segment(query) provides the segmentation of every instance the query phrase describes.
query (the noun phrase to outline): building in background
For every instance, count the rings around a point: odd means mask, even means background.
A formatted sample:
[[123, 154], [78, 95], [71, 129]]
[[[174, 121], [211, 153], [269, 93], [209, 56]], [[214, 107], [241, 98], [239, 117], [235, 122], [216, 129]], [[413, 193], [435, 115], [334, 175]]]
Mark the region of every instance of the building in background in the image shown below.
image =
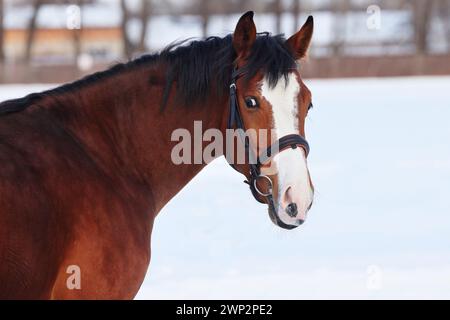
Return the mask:
[[[118, 7], [104, 2], [85, 4], [81, 9], [77, 6], [52, 4], [42, 5], [37, 14], [29, 60], [33, 63], [46, 64], [65, 64], [72, 63], [81, 53], [84, 57], [89, 56], [94, 63], [105, 63], [122, 57], [123, 49], [123, 37], [120, 25], [121, 14]], [[30, 20], [34, 14], [32, 5], [16, 5], [12, 4], [6, 7], [4, 21], [4, 52], [6, 61], [12, 63], [28, 60], [27, 54], [30, 38]]]

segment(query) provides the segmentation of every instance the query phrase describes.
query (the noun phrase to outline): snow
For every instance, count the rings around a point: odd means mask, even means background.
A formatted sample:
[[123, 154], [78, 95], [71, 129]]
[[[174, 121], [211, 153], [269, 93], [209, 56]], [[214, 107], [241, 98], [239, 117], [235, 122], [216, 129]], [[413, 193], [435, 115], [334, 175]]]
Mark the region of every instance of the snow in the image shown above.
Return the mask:
[[[209, 165], [164, 208], [156, 220], [152, 237], [152, 259], [149, 271], [137, 299], [285, 298], [289, 299], [338, 298], [378, 299], [385, 298], [450, 298], [450, 144], [450, 77], [411, 78], [327, 80], [305, 80], [314, 95], [314, 107], [307, 119], [307, 133], [312, 148], [309, 164], [316, 190], [316, 200], [307, 222], [293, 231], [280, 230], [270, 222], [266, 208], [253, 199], [241, 176], [220, 159]], [[0, 86], [0, 97], [4, 99], [21, 96], [29, 92], [41, 90], [46, 86]]]

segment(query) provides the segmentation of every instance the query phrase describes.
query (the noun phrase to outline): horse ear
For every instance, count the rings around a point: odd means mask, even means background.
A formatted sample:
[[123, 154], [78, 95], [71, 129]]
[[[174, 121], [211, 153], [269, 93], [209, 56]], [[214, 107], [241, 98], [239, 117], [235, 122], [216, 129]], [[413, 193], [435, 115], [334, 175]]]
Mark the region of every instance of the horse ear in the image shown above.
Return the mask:
[[297, 33], [292, 36], [286, 41], [287, 45], [291, 48], [296, 59], [297, 60], [304, 58], [306, 56], [311, 40], [313, 34], [314, 22], [313, 17], [310, 15], [305, 23]]
[[254, 12], [252, 11], [248, 11], [240, 18], [233, 35], [233, 46], [237, 55], [238, 59], [243, 59], [247, 58], [254, 43], [256, 39], [256, 27], [253, 20]]

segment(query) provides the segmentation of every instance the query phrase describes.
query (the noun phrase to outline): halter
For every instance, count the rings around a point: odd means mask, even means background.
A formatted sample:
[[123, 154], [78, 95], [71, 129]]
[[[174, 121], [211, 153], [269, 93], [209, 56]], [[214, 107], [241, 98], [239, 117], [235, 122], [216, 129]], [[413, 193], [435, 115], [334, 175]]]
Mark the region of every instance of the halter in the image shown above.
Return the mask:
[[[269, 176], [261, 174], [261, 165], [268, 160], [262, 161], [259, 155], [256, 159], [256, 163], [249, 163], [250, 170], [249, 173], [249, 179], [243, 182], [249, 185], [251, 191], [255, 199], [261, 203], [265, 203], [260, 197], [265, 198], [271, 210], [269, 211], [279, 226], [288, 229], [293, 229], [295, 226], [288, 225], [282, 222], [276, 213], [273, 197], [273, 183]], [[246, 155], [250, 155], [250, 145], [249, 141], [243, 133], [246, 129], [239, 111], [239, 102], [237, 94], [237, 89], [236, 82], [245, 72], [245, 68], [234, 69], [231, 76], [230, 93], [230, 108], [227, 129], [239, 129], [238, 134], [243, 143], [244, 143]], [[310, 150], [309, 145], [305, 138], [297, 134], [291, 134], [282, 137], [266, 149], [264, 154], [269, 158], [270, 158], [283, 151], [290, 148], [295, 149], [299, 147], [303, 148], [307, 157]], [[258, 181], [265, 181], [269, 184], [268, 192], [261, 191], [258, 187]], [[237, 171], [238, 171], [234, 164], [230, 164], [230, 166]], [[274, 146], [278, 145], [277, 151]]]

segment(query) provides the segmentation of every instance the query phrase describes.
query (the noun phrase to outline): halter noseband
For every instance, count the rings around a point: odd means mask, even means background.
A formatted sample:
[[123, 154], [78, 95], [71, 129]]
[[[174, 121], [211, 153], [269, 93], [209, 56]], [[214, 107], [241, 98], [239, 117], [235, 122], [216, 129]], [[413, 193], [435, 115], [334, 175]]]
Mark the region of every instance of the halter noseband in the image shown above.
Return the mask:
[[[279, 226], [288, 229], [292, 229], [296, 226], [287, 225], [281, 221], [276, 212], [273, 196], [273, 184], [271, 179], [266, 175], [261, 175], [261, 165], [268, 160], [261, 161], [259, 154], [256, 159], [256, 163], [249, 163], [250, 170], [249, 175], [249, 179], [243, 182], [248, 184], [253, 195], [256, 200], [261, 203], [266, 203], [260, 199], [260, 197], [265, 198], [273, 213], [273, 217]], [[230, 91], [230, 108], [227, 129], [239, 129], [238, 134], [244, 144], [246, 155], [249, 155], [250, 149], [250, 143], [243, 132], [246, 130], [239, 109], [239, 102], [237, 94], [237, 89], [236, 82], [245, 72], [245, 68], [234, 69], [231, 76]], [[290, 134], [280, 138], [273, 144], [266, 149], [264, 154], [269, 158], [289, 148], [296, 149], [298, 146], [304, 149], [306, 157], [308, 156], [310, 149], [309, 145], [305, 138], [297, 134]], [[258, 181], [262, 181], [266, 180], [269, 185], [268, 192], [262, 192], [257, 185]], [[230, 163], [230, 165], [233, 169], [237, 170], [234, 164]]]

